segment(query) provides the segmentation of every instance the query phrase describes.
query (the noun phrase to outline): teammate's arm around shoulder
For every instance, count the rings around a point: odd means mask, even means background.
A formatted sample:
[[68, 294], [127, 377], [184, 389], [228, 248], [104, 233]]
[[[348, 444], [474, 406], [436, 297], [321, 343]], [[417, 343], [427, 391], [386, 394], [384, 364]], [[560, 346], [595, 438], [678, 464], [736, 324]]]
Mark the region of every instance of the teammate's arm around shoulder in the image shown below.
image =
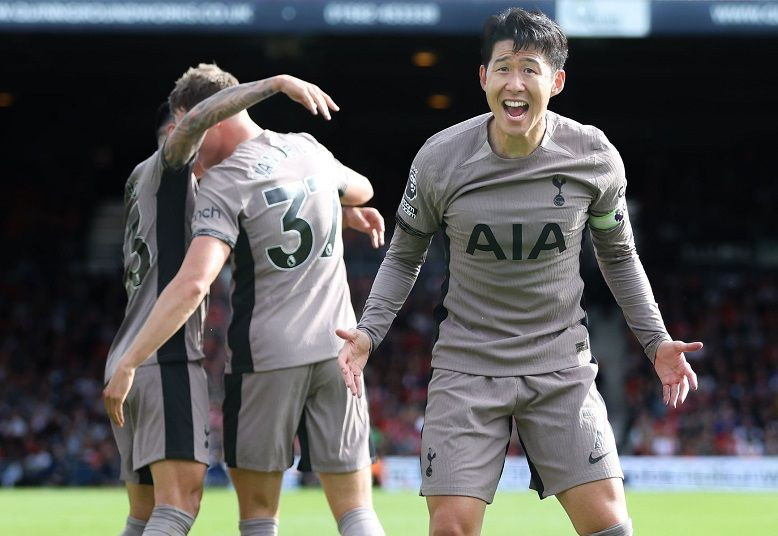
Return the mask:
[[[165, 163], [174, 168], [179, 168], [189, 161], [199, 148], [208, 128], [279, 92], [286, 94], [292, 100], [299, 103], [315, 115], [321, 114], [327, 121], [331, 119], [330, 110], [336, 111], [340, 109], [328, 94], [315, 85], [289, 75], [277, 75], [266, 79], [246, 83], [224, 89], [199, 103], [183, 115], [166, 142], [164, 149]], [[181, 114], [184, 110], [171, 110], [175, 114]]]

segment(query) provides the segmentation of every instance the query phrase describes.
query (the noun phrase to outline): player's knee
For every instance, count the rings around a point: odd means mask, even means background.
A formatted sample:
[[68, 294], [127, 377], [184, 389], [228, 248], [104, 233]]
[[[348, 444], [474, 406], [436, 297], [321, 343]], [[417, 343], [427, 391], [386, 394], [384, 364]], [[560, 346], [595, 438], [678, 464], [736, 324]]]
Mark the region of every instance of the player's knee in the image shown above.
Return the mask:
[[174, 491], [173, 494], [177, 497], [169, 504], [174, 504], [188, 512], [194, 517], [198, 515], [203, 492], [202, 484], [193, 482], [182, 485], [179, 489]]
[[633, 532], [631, 519], [628, 518], [627, 520], [617, 524], [609, 527], [605, 529], [594, 533], [591, 533], [587, 536], [632, 536]]
[[202, 484], [193, 490], [190, 495], [190, 504], [191, 510], [196, 518], [199, 511], [203, 493], [203, 489]]
[[460, 525], [455, 523], [440, 523], [442, 524], [437, 524], [431, 527], [430, 534], [433, 536], [467, 536], [468, 532]]
[[320, 472], [319, 476], [333, 514], [337, 519], [350, 511], [357, 509], [367, 509], [372, 510], [372, 479], [369, 466], [354, 472], [346, 473], [332, 473]]
[[155, 491], [155, 502], [157, 505], [162, 504], [172, 505], [187, 512], [196, 517], [199, 511], [203, 490], [202, 485], [193, 483], [188, 485], [185, 483], [180, 483], [174, 486], [166, 486]]
[[197, 517], [199, 513], [200, 505], [200, 498], [198, 497], [196, 498], [192, 497], [189, 502], [187, 510], [194, 516], [192, 517]]
[[473, 524], [468, 520], [464, 519], [454, 513], [442, 512], [438, 512], [430, 518], [430, 534], [433, 536], [464, 536], [477, 533], [477, 527], [471, 526]]
[[279, 499], [277, 495], [266, 490], [262, 489], [252, 489], [242, 485], [239, 489], [236, 485], [241, 519], [262, 518], [272, 518], [276, 517], [278, 513]]

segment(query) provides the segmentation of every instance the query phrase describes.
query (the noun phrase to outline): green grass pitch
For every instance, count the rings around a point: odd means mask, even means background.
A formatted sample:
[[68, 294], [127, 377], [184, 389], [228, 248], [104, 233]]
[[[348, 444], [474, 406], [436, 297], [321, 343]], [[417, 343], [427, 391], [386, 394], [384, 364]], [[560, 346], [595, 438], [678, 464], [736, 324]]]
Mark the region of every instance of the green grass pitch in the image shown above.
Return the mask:
[[[628, 501], [637, 536], [701, 536], [743, 534], [754, 536], [778, 535], [778, 493], [693, 493], [671, 492], [662, 493], [630, 492]], [[126, 514], [126, 499], [122, 488], [81, 489], [77, 488], [0, 490], [0, 535], [9, 536], [102, 536], [119, 534]], [[559, 504], [552, 498], [540, 502], [534, 493], [498, 493], [495, 503], [487, 508], [483, 535], [567, 536], [575, 534]], [[286, 491], [282, 498], [280, 535], [338, 536], [322, 493], [317, 490]], [[375, 506], [388, 535], [422, 536], [427, 534], [427, 518], [425, 500], [410, 492], [396, 493], [376, 491]], [[194, 536], [237, 535], [237, 507], [233, 491], [221, 488], [208, 488], [205, 493], [200, 514], [190, 534]]]

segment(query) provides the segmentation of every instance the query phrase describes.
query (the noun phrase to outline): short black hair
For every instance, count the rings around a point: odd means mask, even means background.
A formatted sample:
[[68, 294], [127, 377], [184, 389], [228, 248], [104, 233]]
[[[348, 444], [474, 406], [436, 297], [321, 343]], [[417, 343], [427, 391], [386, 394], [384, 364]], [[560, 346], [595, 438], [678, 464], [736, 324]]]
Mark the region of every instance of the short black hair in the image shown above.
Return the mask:
[[489, 18], [484, 25], [482, 36], [482, 46], [481, 53], [483, 66], [488, 65], [496, 42], [508, 39], [513, 41], [515, 51], [534, 48], [545, 55], [552, 67], [556, 70], [563, 69], [568, 53], [567, 38], [559, 25], [540, 11], [529, 11], [519, 8], [511, 8]]
[[167, 99], [161, 103], [157, 109], [155, 119], [155, 127], [154, 132], [156, 137], [159, 138], [162, 130], [174, 119], [171, 113], [169, 104]]

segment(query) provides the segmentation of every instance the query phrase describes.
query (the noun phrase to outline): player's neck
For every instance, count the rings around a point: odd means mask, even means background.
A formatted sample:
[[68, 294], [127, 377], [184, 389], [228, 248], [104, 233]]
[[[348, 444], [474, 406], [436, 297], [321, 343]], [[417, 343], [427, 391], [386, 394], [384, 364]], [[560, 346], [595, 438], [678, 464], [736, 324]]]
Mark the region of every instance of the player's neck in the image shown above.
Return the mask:
[[247, 116], [235, 122], [235, 123], [230, 134], [229, 153], [230, 154], [242, 143], [258, 136], [263, 132], [262, 128]]
[[518, 136], [510, 135], [498, 129], [495, 120], [490, 121], [488, 125], [488, 140], [493, 152], [503, 158], [519, 158], [529, 156], [541, 143], [545, 133], [546, 125], [545, 117], [540, 122], [524, 135]]

